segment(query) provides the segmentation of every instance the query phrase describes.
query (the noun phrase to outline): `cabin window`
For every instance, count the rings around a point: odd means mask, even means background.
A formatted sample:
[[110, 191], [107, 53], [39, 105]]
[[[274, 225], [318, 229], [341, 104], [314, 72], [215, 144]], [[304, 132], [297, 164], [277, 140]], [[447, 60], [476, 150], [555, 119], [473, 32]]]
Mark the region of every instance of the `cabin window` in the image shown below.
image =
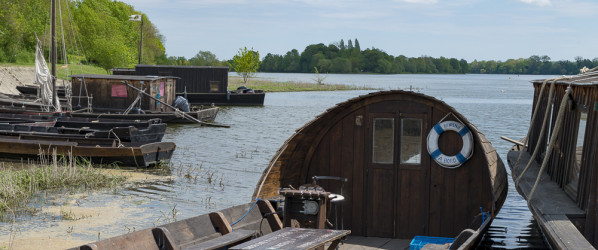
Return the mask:
[[373, 163], [388, 164], [392, 164], [394, 161], [394, 118], [374, 118], [373, 141], [373, 150], [372, 161]]
[[400, 158], [401, 164], [421, 164], [422, 133], [422, 119], [407, 118], [401, 120], [401, 145]]
[[209, 81], [210, 87], [210, 92], [219, 92], [220, 81]]
[[579, 183], [579, 178], [582, 161], [582, 155], [583, 147], [585, 139], [585, 135], [587, 119], [587, 113], [581, 111], [577, 134], [574, 152], [574, 157], [571, 157], [571, 164], [569, 164], [568, 172], [567, 177], [568, 175], [567, 185], [565, 186], [565, 190], [572, 199], [577, 200], [577, 194]]

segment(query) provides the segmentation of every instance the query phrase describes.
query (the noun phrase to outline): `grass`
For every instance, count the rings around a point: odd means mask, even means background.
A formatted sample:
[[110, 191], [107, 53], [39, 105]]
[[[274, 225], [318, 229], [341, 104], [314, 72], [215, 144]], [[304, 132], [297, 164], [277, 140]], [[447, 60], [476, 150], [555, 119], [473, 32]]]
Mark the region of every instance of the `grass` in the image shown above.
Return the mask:
[[72, 157], [60, 157], [54, 154], [50, 160], [20, 169], [0, 164], [0, 217], [5, 218], [7, 211], [13, 211], [24, 206], [29, 199], [37, 192], [43, 190], [60, 189], [69, 188], [76, 189], [80, 188], [95, 189], [106, 187], [113, 187], [124, 183], [126, 177], [118, 176], [110, 176], [103, 174], [100, 170], [95, 168], [87, 161], [79, 161]]
[[320, 84], [305, 82], [296, 82], [292, 81], [284, 82], [277, 82], [269, 80], [257, 78], [253, 78], [249, 80], [247, 84], [243, 84], [243, 78], [234, 76], [229, 76], [229, 90], [236, 90], [237, 87], [243, 85], [249, 88], [264, 90], [266, 92], [286, 92], [309, 91], [328, 91], [351, 90], [373, 90], [374, 88], [365, 87], [365, 86], [360, 87], [351, 85], [339, 84]]
[[[68, 80], [70, 78], [66, 77], [70, 75], [81, 74], [108, 74], [109, 72], [102, 68], [94, 65], [69, 64], [66, 68], [64, 64], [57, 64], [56, 72], [58, 79]], [[0, 66], [5, 67], [29, 67], [33, 68], [36, 66], [32, 63], [25, 64], [13, 63], [2, 63]], [[50, 67], [50, 65], [47, 66]]]

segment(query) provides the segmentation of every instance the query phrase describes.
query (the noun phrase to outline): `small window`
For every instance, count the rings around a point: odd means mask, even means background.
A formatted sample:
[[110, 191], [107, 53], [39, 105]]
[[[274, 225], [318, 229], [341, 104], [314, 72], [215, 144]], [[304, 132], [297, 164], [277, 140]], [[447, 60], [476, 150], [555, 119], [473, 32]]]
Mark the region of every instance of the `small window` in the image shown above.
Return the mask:
[[394, 163], [394, 119], [392, 118], [374, 118], [373, 141], [373, 150], [372, 161], [373, 163], [390, 164]]
[[220, 90], [220, 81], [209, 81], [210, 85], [210, 92], [219, 92]]
[[422, 133], [422, 120], [420, 119], [407, 118], [402, 120], [401, 141], [401, 159], [401, 164], [421, 164]]

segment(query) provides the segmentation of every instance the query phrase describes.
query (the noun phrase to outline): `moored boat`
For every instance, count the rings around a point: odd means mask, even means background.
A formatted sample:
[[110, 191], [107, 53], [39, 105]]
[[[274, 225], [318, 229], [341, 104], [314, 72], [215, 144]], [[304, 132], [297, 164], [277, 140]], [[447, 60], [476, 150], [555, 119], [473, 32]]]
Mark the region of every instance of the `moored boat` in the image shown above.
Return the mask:
[[82, 157], [96, 164], [115, 164], [119, 166], [148, 167], [157, 164], [169, 162], [176, 147], [174, 143], [170, 142], [140, 143], [133, 143], [121, 142], [116, 139], [82, 138], [59, 138], [51, 136], [30, 135], [22, 134], [18, 136], [8, 136], [0, 135], [0, 158], [6, 159], [17, 160], [29, 159], [32, 161], [40, 160], [40, 157], [46, 156], [50, 156], [54, 153], [65, 156]]
[[368, 237], [379, 237], [389, 239], [373, 247], [408, 247], [410, 240], [416, 236], [456, 238], [452, 248], [474, 248], [504, 203], [508, 188], [506, 171], [500, 157], [485, 136], [462, 115], [444, 102], [422, 94], [402, 91], [384, 91], [358, 97], [336, 105], [296, 131], [277, 152], [259, 180], [253, 198], [279, 199], [280, 188], [297, 187], [319, 176], [338, 177], [318, 182], [326, 190], [343, 196], [343, 202], [336, 205], [339, 209], [329, 215], [328, 220], [338, 228], [350, 229], [352, 238], [367, 237], [353, 242], [368, 242]]
[[596, 130], [598, 123], [596, 112], [598, 108], [598, 72], [596, 67], [592, 71], [569, 77], [560, 77], [532, 81], [534, 89], [534, 103], [530, 127], [527, 135], [508, 152], [508, 160], [517, 191], [527, 200], [528, 206], [543, 232], [548, 243], [555, 249], [594, 249], [598, 244], [598, 190]]
[[166, 123], [198, 123], [208, 125], [204, 122], [215, 120], [219, 107], [212, 107], [196, 110], [184, 110], [190, 107], [182, 102], [176, 107], [175, 85], [178, 78], [169, 76], [146, 76], [81, 74], [70, 76], [72, 79], [73, 93], [82, 93], [86, 96], [73, 96], [73, 100], [82, 100], [83, 105], [72, 109], [87, 109], [87, 112], [71, 112], [73, 117], [125, 119], [144, 119], [159, 118]]
[[178, 66], [156, 65], [143, 65], [139, 64], [132, 68], [122, 68], [112, 69], [113, 75], [137, 75], [144, 76], [153, 75], [178, 77], [175, 87], [176, 95], [185, 97], [191, 105], [209, 105], [213, 104], [217, 106], [263, 106], [266, 93], [262, 90], [258, 90], [248, 89], [242, 86], [235, 91], [229, 91], [228, 75], [229, 67], [201, 66]]
[[39, 126], [39, 123], [9, 124], [0, 124], [0, 135], [13, 136], [18, 136], [22, 135], [46, 137], [77, 138], [93, 138], [116, 139], [125, 142], [141, 142], [145, 143], [158, 142], [162, 141], [167, 125], [163, 123], [151, 124], [145, 128], [138, 128], [133, 126], [123, 127], [113, 127], [107, 130], [97, 129], [91, 129], [88, 127], [70, 128], [66, 127], [54, 127], [55, 123], [52, 123], [52, 126]]

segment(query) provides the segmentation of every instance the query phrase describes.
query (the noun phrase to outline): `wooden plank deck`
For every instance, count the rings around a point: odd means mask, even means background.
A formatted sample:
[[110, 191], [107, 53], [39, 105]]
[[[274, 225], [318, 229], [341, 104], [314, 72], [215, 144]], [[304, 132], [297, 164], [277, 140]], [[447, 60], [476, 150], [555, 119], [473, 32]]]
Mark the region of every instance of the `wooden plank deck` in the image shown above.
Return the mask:
[[372, 237], [352, 236], [348, 236], [346, 240], [345, 240], [339, 245], [339, 249], [344, 250], [360, 250], [383, 249], [389, 249], [398, 250], [409, 249], [409, 245], [412, 239], [396, 239], [386, 238]]
[[[547, 238], [555, 249], [594, 249], [594, 247], [588, 242], [580, 231], [575, 226], [567, 216], [585, 216], [585, 212], [579, 208], [576, 204], [555, 182], [551, 181], [549, 176], [544, 172], [541, 177], [541, 180], [530, 202], [528, 198], [539, 172], [540, 166], [535, 161], [516, 187], [519, 193], [528, 201], [528, 205], [531, 211], [538, 222]], [[530, 158], [530, 153], [524, 152], [517, 169], [512, 174], [515, 181], [525, 167]], [[519, 155], [519, 151], [510, 151], [507, 156], [510, 166], [514, 169], [514, 165]]]

